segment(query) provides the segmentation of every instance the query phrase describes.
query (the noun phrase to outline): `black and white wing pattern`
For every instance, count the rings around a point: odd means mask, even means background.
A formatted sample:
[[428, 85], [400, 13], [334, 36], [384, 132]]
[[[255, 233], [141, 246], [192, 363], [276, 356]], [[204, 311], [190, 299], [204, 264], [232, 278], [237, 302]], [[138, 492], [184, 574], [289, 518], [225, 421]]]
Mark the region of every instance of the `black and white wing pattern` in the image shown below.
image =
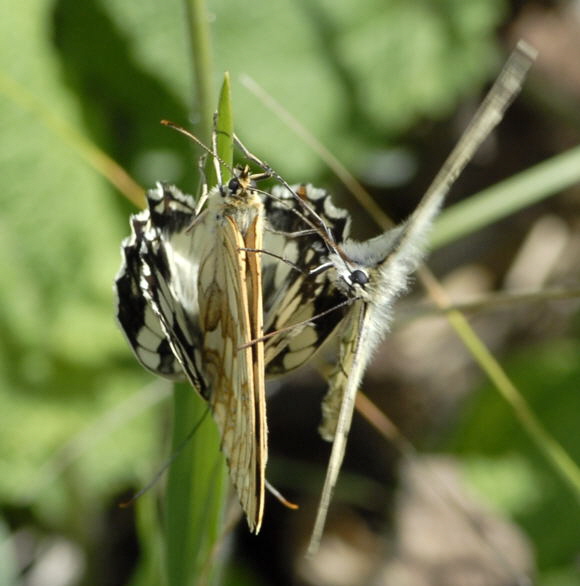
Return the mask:
[[367, 365], [374, 351], [388, 331], [394, 301], [406, 290], [409, 278], [423, 258], [429, 231], [434, 220], [450, 187], [480, 145], [502, 118], [505, 111], [520, 89], [526, 74], [535, 56], [535, 51], [525, 43], [520, 43], [510, 58], [459, 142], [446, 161], [415, 211], [404, 224], [366, 242], [344, 241], [328, 257], [333, 266], [324, 273], [336, 289], [350, 303], [339, 330], [339, 354], [336, 368], [329, 378], [329, 388], [323, 404], [323, 420], [320, 431], [324, 438], [333, 441], [333, 445], [309, 550], [310, 555], [316, 552], [322, 535], [329, 505], [343, 459], [353, 414], [355, 398]]
[[311, 211], [324, 221], [327, 232], [332, 236], [332, 240], [339, 246], [348, 235], [350, 224], [350, 217], [347, 211], [335, 207], [328, 192], [308, 184], [302, 184], [289, 187], [275, 186], [264, 202], [266, 223], [264, 235], [264, 248], [269, 253], [274, 253], [288, 262], [271, 261], [268, 254], [264, 255], [263, 282], [265, 321], [264, 330], [266, 335], [277, 332], [265, 341], [266, 375], [273, 376], [288, 373], [308, 361], [334, 331], [344, 316], [347, 307], [340, 305], [344, 298], [324, 273], [324, 267], [329, 265], [329, 249], [317, 231], [313, 230], [309, 215]]
[[200, 368], [201, 333], [198, 325], [197, 292], [196, 286], [200, 241], [203, 237], [202, 230], [190, 235], [186, 229], [196, 220], [195, 203], [192, 197], [182, 193], [174, 186], [160, 183], [147, 193], [148, 208], [131, 218], [132, 235], [122, 242], [123, 263], [115, 281], [117, 300], [117, 319], [137, 359], [145, 368], [158, 375], [174, 380], [189, 380], [196, 390], [207, 399], [207, 387]]

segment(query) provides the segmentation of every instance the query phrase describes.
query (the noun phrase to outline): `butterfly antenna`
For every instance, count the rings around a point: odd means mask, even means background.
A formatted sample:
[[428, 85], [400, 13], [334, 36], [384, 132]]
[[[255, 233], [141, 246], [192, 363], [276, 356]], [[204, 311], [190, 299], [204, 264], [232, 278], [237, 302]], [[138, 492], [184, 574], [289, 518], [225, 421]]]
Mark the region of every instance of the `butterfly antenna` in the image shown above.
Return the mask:
[[322, 218], [296, 193], [282, 176], [278, 173], [267, 163], [261, 160], [255, 155], [249, 151], [241, 141], [237, 135], [234, 135], [234, 140], [236, 144], [242, 151], [244, 156], [261, 168], [285, 188], [286, 188], [302, 209], [304, 210], [316, 220], [316, 224], [305, 218], [304, 219], [308, 224], [319, 232], [321, 231], [333, 242], [332, 236], [329, 232]]
[[[324, 240], [324, 236], [321, 232], [320, 228], [306, 217], [302, 212], [290, 205], [286, 199], [275, 195], [265, 190], [255, 189], [255, 191], [281, 204], [289, 212], [294, 214], [310, 227], [310, 230], [304, 230], [295, 234], [298, 236], [304, 235], [319, 234]], [[306, 210], [310, 213], [315, 214], [314, 210], [304, 202], [298, 193], [292, 189], [289, 186], [283, 185], [292, 195], [294, 200], [300, 201], [300, 206], [302, 210]], [[329, 236], [332, 243], [329, 249], [334, 253], [338, 249], [338, 245], [334, 240], [334, 238], [330, 232], [326, 227], [323, 220], [321, 218], [320, 220], [324, 226], [324, 230]]]
[[308, 275], [310, 274], [299, 267], [299, 266], [288, 259], [282, 256], [264, 249], [260, 249], [240, 247], [238, 250], [247, 252], [264, 254], [271, 257], [275, 258], [283, 262], [299, 272], [304, 275]]
[[[161, 120], [161, 124], [171, 128], [184, 135], [194, 142], [199, 146], [214, 159], [230, 171], [234, 176], [234, 171], [232, 167], [218, 156], [217, 153], [208, 147], [192, 133], [186, 129], [168, 120]], [[221, 183], [221, 170], [216, 166], [216, 174]], [[214, 140], [212, 137], [212, 145], [214, 144]]]
[[171, 456], [154, 476], [150, 482], [143, 488], [136, 493], [127, 501], [120, 503], [118, 507], [127, 508], [131, 506], [144, 494], [154, 487], [161, 477], [178, 457], [189, 442], [193, 437], [209, 413], [209, 406], [204, 412], [198, 421], [183, 440], [179, 444], [175, 449]]
[[234, 139], [235, 143], [241, 150], [245, 157], [261, 168], [283, 186], [287, 190], [305, 213], [314, 218], [314, 222], [307, 217], [303, 217], [304, 221], [311, 227], [318, 232], [331, 253], [336, 253], [346, 261], [350, 260], [341, 249], [334, 240], [332, 234], [324, 221], [315, 210], [310, 207], [291, 187], [283, 177], [278, 173], [268, 164], [261, 160], [247, 149], [238, 136], [234, 134]]
[[299, 327], [310, 324], [314, 321], [343, 307], [352, 303], [354, 300], [349, 298], [318, 314], [306, 320], [301, 321], [268, 333], [263, 336], [238, 347], [238, 351], [245, 349], [254, 345], [257, 343], [264, 341], [274, 336]]

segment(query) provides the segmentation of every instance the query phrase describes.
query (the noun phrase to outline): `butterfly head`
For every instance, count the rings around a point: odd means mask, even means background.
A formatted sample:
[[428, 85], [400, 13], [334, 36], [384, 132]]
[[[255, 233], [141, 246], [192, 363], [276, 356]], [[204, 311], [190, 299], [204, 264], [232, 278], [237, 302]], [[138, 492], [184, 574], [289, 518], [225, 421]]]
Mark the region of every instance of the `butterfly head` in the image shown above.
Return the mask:
[[369, 281], [369, 277], [367, 273], [360, 269], [356, 269], [351, 272], [349, 276], [351, 285], [353, 286], [356, 285], [362, 286], [366, 285]]
[[251, 178], [248, 165], [242, 167], [238, 166], [233, 169], [233, 177], [226, 183], [219, 186], [219, 193], [223, 198], [234, 197], [234, 198], [243, 196], [251, 185]]
[[333, 266], [336, 274], [335, 284], [348, 297], [352, 298], [365, 297], [368, 286], [371, 279], [368, 268], [361, 264], [346, 259], [337, 253], [330, 256], [330, 266]]
[[225, 184], [219, 186], [219, 191], [222, 197], [244, 198], [255, 185], [255, 182], [269, 177], [269, 174], [265, 173], [252, 174], [249, 165], [245, 165], [243, 166], [236, 166], [233, 170], [234, 176]]
[[368, 272], [360, 268], [354, 268], [350, 267], [345, 263], [344, 267], [340, 270], [338, 270], [338, 287], [350, 298], [366, 298], [368, 294], [367, 287], [370, 281], [370, 278]]

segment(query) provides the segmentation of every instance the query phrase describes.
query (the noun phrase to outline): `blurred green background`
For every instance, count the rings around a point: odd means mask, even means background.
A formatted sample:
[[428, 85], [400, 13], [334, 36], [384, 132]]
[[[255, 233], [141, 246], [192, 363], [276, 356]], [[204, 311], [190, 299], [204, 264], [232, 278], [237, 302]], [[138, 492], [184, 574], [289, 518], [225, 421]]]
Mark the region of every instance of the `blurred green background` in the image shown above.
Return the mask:
[[[0, 22], [0, 263], [2, 278], [0, 296], [0, 585], [154, 584], [160, 557], [155, 488], [134, 507], [119, 510], [118, 504], [144, 486], [167, 458], [171, 387], [140, 370], [113, 320], [112, 282], [120, 263], [119, 247], [134, 208], [85, 158], [87, 139], [115, 160], [143, 187], [166, 179], [195, 192], [197, 152], [179, 136], [158, 124], [164, 118], [194, 128], [198, 118], [184, 3], [147, 0], [29, 0], [2, 8]], [[378, 231], [322, 161], [277, 114], [271, 112], [239, 81], [242, 74], [251, 76], [354, 172], [392, 217], [401, 220], [411, 211], [519, 36], [526, 36], [542, 53], [524, 93], [451, 196], [456, 200], [580, 143], [580, 95], [580, 23], [571, 2], [346, 0], [209, 2], [216, 93], [225, 70], [232, 74], [235, 126], [244, 143], [291, 182], [310, 181], [335, 190], [339, 202], [353, 212], [356, 235], [369, 237]], [[439, 317], [435, 329], [415, 331], [416, 320], [403, 325], [381, 353], [382, 363], [370, 371], [369, 392], [403, 429], [428, 454], [445, 450], [483, 504], [522, 537], [524, 552], [502, 578], [481, 570], [490, 584], [513, 584], [522, 567], [537, 566], [538, 585], [565, 586], [579, 583], [580, 525], [578, 502], [522, 432], [509, 408], [487, 387]], [[464, 557], [454, 545], [417, 567], [402, 562], [404, 521], [397, 513], [396, 486], [403, 486], [401, 466], [415, 466], [391, 454], [367, 423], [354, 421], [363, 442], [353, 474], [361, 479], [363, 463], [384, 457], [387, 471], [372, 482], [388, 482], [388, 489], [375, 489], [378, 521], [367, 511], [361, 514], [372, 530], [372, 542], [355, 540], [357, 522], [345, 527], [349, 556], [338, 548], [328, 562], [303, 562], [300, 551], [309, 529], [309, 506], [296, 515], [291, 530], [267, 509], [265, 533], [269, 540], [248, 538], [241, 527], [227, 584], [462, 584], [465, 574], [454, 573]], [[575, 459], [579, 460], [578, 417], [580, 410], [580, 349], [577, 303], [540, 301], [481, 316], [481, 332], [548, 429]], [[512, 280], [531, 288], [577, 287], [580, 228], [580, 193], [576, 187], [433, 255], [433, 265], [439, 276], [472, 276], [482, 289], [466, 286], [467, 292], [488, 293]], [[301, 377], [273, 395], [271, 424], [273, 478], [292, 495], [300, 492], [294, 467], [313, 449], [319, 479], [327, 452], [324, 444], [308, 444], [297, 423], [306, 423], [314, 442], [322, 386], [309, 394], [311, 412], [284, 413], [308, 385]], [[563, 244], [547, 261], [539, 252], [519, 282], [513, 275], [525, 244], [543, 252], [557, 241]], [[513, 551], [496, 535], [479, 535], [482, 548], [492, 551], [490, 566], [502, 566]], [[325, 575], [323, 569], [342, 558], [366, 569], [360, 574]], [[534, 235], [547, 217], [557, 223], [544, 242]], [[446, 521], [430, 528], [438, 541]], [[413, 535], [421, 542], [429, 529], [421, 526]], [[463, 512], [468, 528], [476, 513]], [[431, 485], [427, 472], [417, 483]], [[306, 490], [315, 501], [317, 486]]]

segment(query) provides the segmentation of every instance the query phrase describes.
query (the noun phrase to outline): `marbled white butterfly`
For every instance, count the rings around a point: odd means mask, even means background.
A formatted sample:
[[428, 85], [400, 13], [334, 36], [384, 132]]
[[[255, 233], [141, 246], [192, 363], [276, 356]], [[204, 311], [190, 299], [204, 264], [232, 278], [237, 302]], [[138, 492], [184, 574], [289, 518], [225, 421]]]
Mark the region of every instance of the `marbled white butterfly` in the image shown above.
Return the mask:
[[325, 439], [334, 442], [308, 552], [312, 554], [316, 552], [322, 535], [329, 505], [343, 459], [354, 408], [355, 397], [367, 365], [374, 351], [388, 330], [394, 301], [406, 290], [409, 276], [421, 262], [431, 224], [452, 184], [481, 144], [502, 118], [506, 110], [519, 91], [528, 70], [535, 57], [536, 51], [525, 43], [520, 42], [458, 143], [449, 156], [415, 211], [405, 223], [365, 242], [358, 242], [348, 239], [345, 230], [335, 242], [328, 259], [331, 266], [316, 278], [326, 280], [331, 284], [323, 288], [329, 291], [333, 300], [343, 299], [349, 303], [340, 325], [339, 336], [339, 354], [336, 366], [329, 378], [329, 387], [322, 406], [323, 416], [320, 432]]
[[264, 385], [264, 344], [260, 342], [241, 347], [262, 335], [262, 297], [259, 253], [246, 253], [245, 248], [258, 250], [262, 248], [263, 218], [261, 199], [250, 187], [253, 178], [247, 167], [238, 171], [226, 185], [220, 185], [209, 192], [207, 210], [198, 213], [193, 198], [168, 185], [159, 184], [147, 194], [149, 208], [132, 218], [132, 236], [123, 242], [124, 263], [116, 280], [118, 300], [117, 317], [140, 363], [157, 374], [170, 378], [186, 378], [209, 404], [221, 435], [221, 444], [229, 467], [230, 475], [251, 530], [257, 532], [261, 525], [264, 503], [267, 430]]

